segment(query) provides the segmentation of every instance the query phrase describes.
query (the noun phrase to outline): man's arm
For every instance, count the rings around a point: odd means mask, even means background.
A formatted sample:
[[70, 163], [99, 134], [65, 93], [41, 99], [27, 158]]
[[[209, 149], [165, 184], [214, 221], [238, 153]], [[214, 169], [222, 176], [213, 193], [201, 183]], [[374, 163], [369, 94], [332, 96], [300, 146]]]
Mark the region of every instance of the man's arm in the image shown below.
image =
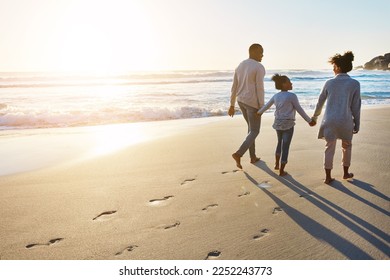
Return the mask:
[[238, 85], [238, 81], [236, 71], [234, 74], [232, 87], [231, 89], [230, 106], [228, 111], [228, 115], [232, 117], [234, 116], [235, 111], [234, 107], [236, 102], [237, 89]]
[[258, 101], [259, 107], [259, 108], [263, 107], [265, 102], [264, 101], [265, 92], [264, 85], [265, 69], [263, 65], [261, 64], [259, 65], [261, 66], [259, 69], [256, 75], [256, 93]]

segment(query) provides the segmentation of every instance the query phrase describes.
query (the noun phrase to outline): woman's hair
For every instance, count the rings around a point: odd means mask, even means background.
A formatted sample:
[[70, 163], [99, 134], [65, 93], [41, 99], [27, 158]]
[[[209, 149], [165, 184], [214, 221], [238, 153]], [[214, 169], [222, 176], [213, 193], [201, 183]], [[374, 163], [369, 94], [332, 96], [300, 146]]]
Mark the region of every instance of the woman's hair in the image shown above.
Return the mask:
[[271, 79], [275, 82], [275, 88], [281, 90], [284, 83], [289, 81], [289, 78], [287, 76], [278, 74], [274, 74]]
[[337, 54], [332, 57], [329, 59], [329, 63], [334, 64], [340, 68], [342, 72], [342, 73], [346, 73], [352, 70], [352, 61], [354, 60], [354, 56], [352, 52], [350, 51], [348, 51], [344, 53], [344, 55]]

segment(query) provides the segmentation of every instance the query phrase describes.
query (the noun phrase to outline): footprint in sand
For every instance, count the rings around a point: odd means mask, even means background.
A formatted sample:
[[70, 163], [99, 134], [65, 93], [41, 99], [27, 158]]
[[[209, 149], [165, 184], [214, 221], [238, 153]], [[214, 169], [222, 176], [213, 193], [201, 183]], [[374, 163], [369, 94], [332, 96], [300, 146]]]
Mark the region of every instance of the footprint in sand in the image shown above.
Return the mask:
[[134, 249], [138, 247], [137, 245], [131, 245], [127, 247], [121, 251], [116, 253], [115, 255], [121, 255], [126, 252], [130, 252], [134, 250]]
[[269, 181], [264, 181], [260, 183], [259, 182], [258, 187], [263, 188], [271, 188], [272, 186]]
[[196, 180], [196, 178], [191, 178], [189, 179], [185, 179], [181, 184], [181, 185], [185, 185], [189, 183], [190, 182], [192, 182]]
[[224, 171], [220, 173], [222, 174], [235, 173], [241, 171], [237, 169], [234, 170], [230, 171]]
[[159, 206], [163, 204], [167, 201], [173, 198], [175, 196], [170, 195], [168, 196], [163, 197], [165, 198], [155, 199], [149, 200], [149, 204], [153, 206]]
[[214, 251], [209, 252], [205, 259], [205, 260], [216, 259], [221, 255], [221, 252], [216, 250]]
[[166, 230], [178, 227], [180, 224], [180, 222], [176, 221], [178, 222], [176, 222], [173, 224], [161, 226], [160, 228], [162, 228]]
[[37, 246], [49, 246], [57, 243], [63, 240], [63, 238], [55, 238], [50, 240], [46, 243], [37, 243], [25, 245], [27, 246], [25, 247], [29, 249]]
[[212, 204], [210, 205], [209, 205], [202, 209], [202, 211], [207, 211], [211, 208], [219, 207], [218, 206], [218, 204]]
[[249, 195], [250, 193], [251, 192], [247, 191], [239, 195], [237, 196], [240, 197], [241, 197]]
[[110, 215], [114, 214], [118, 211], [114, 210], [112, 211], [107, 211], [103, 212], [94, 218], [92, 219], [95, 220], [100, 219], [98, 220], [106, 219], [108, 215], [109, 218], [110, 216]]
[[300, 195], [298, 196], [301, 197], [308, 197], [314, 195], [310, 192], [306, 192]]
[[272, 214], [277, 214], [278, 212], [282, 212], [283, 211], [281, 207], [275, 207], [273, 210]]
[[260, 239], [268, 234], [269, 230], [267, 229], [262, 229], [259, 234], [254, 235], [253, 238], [253, 239], [257, 240]]

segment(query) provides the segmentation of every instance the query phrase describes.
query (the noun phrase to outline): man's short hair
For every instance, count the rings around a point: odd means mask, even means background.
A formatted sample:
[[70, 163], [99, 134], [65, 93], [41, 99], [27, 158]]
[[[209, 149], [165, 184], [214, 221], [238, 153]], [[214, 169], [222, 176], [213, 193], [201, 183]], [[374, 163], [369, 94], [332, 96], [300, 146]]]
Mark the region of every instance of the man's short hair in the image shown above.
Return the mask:
[[263, 48], [260, 44], [254, 43], [256, 44], [252, 44], [249, 48], [249, 54], [252, 54], [260, 50], [262, 52], [263, 52]]

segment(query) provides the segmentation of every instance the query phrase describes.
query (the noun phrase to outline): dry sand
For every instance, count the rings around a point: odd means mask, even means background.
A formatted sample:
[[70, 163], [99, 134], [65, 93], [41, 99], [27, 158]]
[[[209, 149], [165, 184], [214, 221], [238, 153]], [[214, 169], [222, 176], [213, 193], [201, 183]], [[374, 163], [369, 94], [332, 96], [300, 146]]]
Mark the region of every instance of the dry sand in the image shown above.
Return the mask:
[[[330, 185], [324, 184], [323, 157], [324, 141], [317, 139], [318, 126], [311, 128], [298, 116], [287, 167], [288, 177], [279, 177], [273, 170], [276, 134], [271, 125], [274, 117], [270, 114], [263, 115], [261, 132], [257, 140], [257, 152], [261, 159], [256, 165], [250, 164], [248, 153], [242, 158], [243, 170], [239, 170], [231, 157], [245, 137], [246, 126], [242, 116], [170, 121], [137, 125], [137, 129], [130, 125], [104, 127], [33, 130], [0, 135], [0, 147], [3, 165], [8, 167], [0, 178], [0, 259], [75, 259], [143, 259], [265, 259], [272, 260], [377, 259], [388, 260], [390, 255], [389, 189], [390, 175], [389, 141], [390, 137], [390, 106], [363, 109], [361, 131], [353, 138], [352, 172], [356, 174], [353, 181], [342, 180], [342, 168], [340, 164], [340, 147], [337, 148], [333, 175], [337, 180]], [[90, 153], [102, 138], [109, 148], [98, 155]]]

